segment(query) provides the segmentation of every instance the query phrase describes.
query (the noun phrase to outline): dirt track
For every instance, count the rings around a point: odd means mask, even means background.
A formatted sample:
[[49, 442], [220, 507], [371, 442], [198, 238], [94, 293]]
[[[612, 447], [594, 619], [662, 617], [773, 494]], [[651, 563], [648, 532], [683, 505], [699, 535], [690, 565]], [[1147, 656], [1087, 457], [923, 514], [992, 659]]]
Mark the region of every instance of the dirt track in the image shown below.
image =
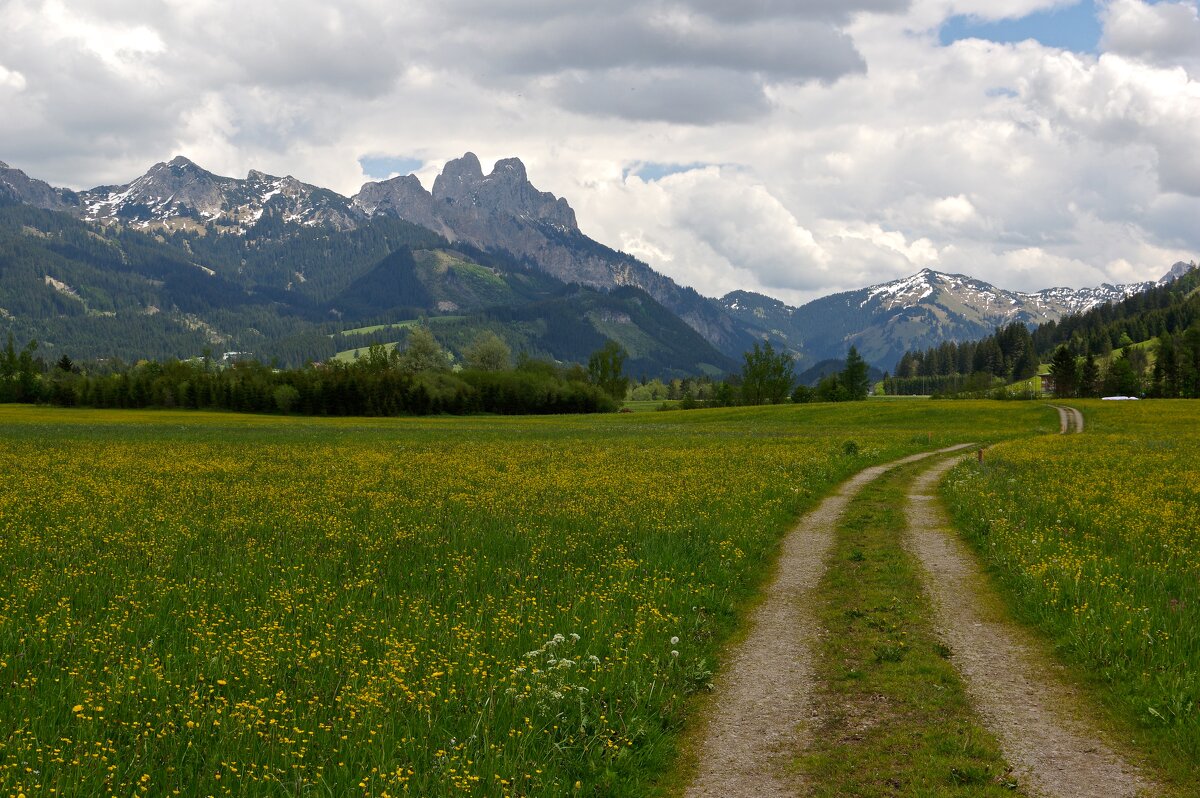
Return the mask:
[[750, 632], [716, 682], [717, 697], [698, 752], [698, 774], [686, 793], [687, 798], [794, 798], [799, 787], [786, 777], [787, 762], [804, 739], [804, 722], [810, 715], [813, 678], [811, 657], [818, 630], [809, 596], [822, 577], [837, 522], [850, 500], [863, 486], [895, 467], [968, 447], [964, 444], [935, 452], [919, 454], [860, 472], [808, 514], [784, 540], [773, 578], [749, 621]]
[[[1050, 798], [1132, 798], [1153, 793], [1151, 785], [1103, 740], [1103, 735], [1080, 713], [1081, 697], [1040, 654], [1032, 638], [1018, 627], [990, 616], [983, 596], [988, 583], [974, 556], [952, 531], [936, 496], [936, 485], [958, 459], [948, 458], [916, 477], [908, 492], [906, 545], [922, 563], [935, 609], [937, 626], [984, 722], [996, 736], [1022, 787], [1030, 794]], [[803, 793], [803, 785], [789, 775], [789, 764], [805, 744], [814, 712], [812, 653], [818, 633], [810, 595], [821, 580], [838, 521], [855, 494], [867, 484], [897, 466], [970, 447], [966, 444], [918, 455], [861, 471], [807, 515], [784, 540], [773, 578], [749, 621], [750, 631], [716, 682], [717, 695], [702, 730], [696, 777], [685, 793], [688, 798], [792, 798]], [[1083, 431], [1082, 415], [1074, 408], [1059, 408], [1063, 430]]]
[[1081, 699], [1043, 660], [1026, 634], [1009, 624], [992, 619], [981, 608], [979, 589], [987, 582], [974, 557], [954, 533], [948, 531], [949, 524], [935, 496], [937, 483], [956, 462], [952, 459], [931, 468], [915, 480], [909, 492], [907, 544], [923, 563], [936, 610], [939, 633], [953, 653], [953, 658], [984, 721], [998, 739], [1021, 784], [1037, 795], [1098, 798], [1133, 798], [1149, 786], [1076, 711]]
[[1050, 405], [1058, 411], [1060, 419], [1060, 434], [1067, 434], [1071, 432], [1080, 433], [1084, 432], [1084, 418], [1081, 412], [1077, 409], [1072, 407], [1064, 406]]

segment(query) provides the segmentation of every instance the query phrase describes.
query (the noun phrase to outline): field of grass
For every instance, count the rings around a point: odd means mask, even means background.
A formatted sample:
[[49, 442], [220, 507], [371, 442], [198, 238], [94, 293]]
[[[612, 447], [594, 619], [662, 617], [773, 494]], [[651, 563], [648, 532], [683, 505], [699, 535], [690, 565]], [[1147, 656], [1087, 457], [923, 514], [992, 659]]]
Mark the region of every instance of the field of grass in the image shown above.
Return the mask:
[[[352, 363], [360, 357], [365, 357], [369, 350], [369, 347], [362, 347], [353, 349], [340, 351], [334, 356], [334, 360], [347, 363]], [[390, 342], [382, 344], [383, 348], [389, 352], [395, 350], [399, 342]]]
[[[368, 334], [384, 330], [405, 329], [410, 329], [422, 323], [421, 319], [412, 319], [345, 330], [330, 336], [330, 337], [359, 335]], [[459, 315], [434, 316], [424, 319], [424, 323], [431, 325], [461, 321], [468, 317]]]
[[798, 514], [843, 478], [869, 464], [956, 442], [1020, 436], [1057, 428], [1053, 410], [1029, 404], [891, 402], [560, 418], [296, 419], [196, 413], [75, 411], [0, 406], [0, 795], [489, 795], [648, 795], [667, 768], [693, 692], [706, 686], [718, 651], [768, 569], [778, 540]]
[[1159, 753], [1167, 769], [1182, 774], [1200, 771], [1200, 458], [1200, 429], [1194, 401], [1113, 402], [1071, 402], [1085, 411], [1088, 434], [1011, 442], [990, 449], [984, 464], [966, 463], [951, 474], [946, 491], [958, 522], [1009, 592], [1020, 613], [1052, 638], [1064, 658], [1095, 676], [1108, 703]]
[[347, 336], [368, 334], [384, 330], [404, 328], [410, 328], [418, 324], [418, 320], [408, 320], [386, 324], [381, 324], [345, 330], [329, 337], [335, 337], [339, 335]]

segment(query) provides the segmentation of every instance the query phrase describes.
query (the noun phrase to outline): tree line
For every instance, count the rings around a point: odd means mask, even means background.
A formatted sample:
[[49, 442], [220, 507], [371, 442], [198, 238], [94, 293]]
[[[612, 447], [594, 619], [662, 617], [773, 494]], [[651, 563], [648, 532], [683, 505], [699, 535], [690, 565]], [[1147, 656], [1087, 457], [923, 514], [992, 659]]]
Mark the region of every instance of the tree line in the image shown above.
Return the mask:
[[1151, 345], [1155, 356], [1153, 366], [1149, 366], [1149, 351], [1145, 348], [1134, 347], [1128, 337], [1126, 347], [1111, 356], [1103, 366], [1090, 351], [1081, 359], [1065, 344], [1059, 346], [1052, 356], [1050, 367], [1054, 394], [1059, 398], [1079, 397], [1083, 398], [1109, 395], [1142, 396], [1161, 398], [1200, 398], [1200, 320], [1184, 331], [1160, 335]]
[[658, 379], [633, 385], [623, 371], [628, 352], [612, 340], [591, 354], [587, 364], [562, 364], [521, 355], [514, 364], [510, 347], [495, 332], [483, 331], [464, 351], [456, 369], [449, 354], [425, 326], [412, 329], [402, 349], [375, 344], [353, 360], [309, 364], [302, 368], [278, 369], [253, 360], [217, 363], [210, 355], [189, 360], [141, 361], [132, 365], [109, 359], [78, 364], [65, 354], [51, 367], [36, 355], [36, 341], [17, 351], [11, 335], [0, 357], [0, 402], [44, 403], [67, 407], [196, 409], [332, 416], [358, 415], [371, 416], [489, 413], [504, 414], [609, 413], [627, 398], [678, 400], [681, 408], [863, 400], [869, 393], [868, 366], [852, 346], [844, 370], [823, 378], [817, 386], [796, 385], [793, 355], [776, 351], [769, 342], [758, 343], [744, 355], [742, 370], [719, 381], [709, 377], [676, 378], [665, 384]]
[[857, 401], [866, 399], [870, 390], [868, 365], [854, 346], [850, 347], [844, 368], [839, 372], [825, 376], [815, 387], [796, 385], [793, 356], [787, 352], [777, 352], [769, 341], [754, 344], [753, 349], [743, 354], [743, 364], [740, 375], [725, 382], [716, 392], [715, 401], [731, 404], [754, 405], [783, 403], [789, 399], [795, 403]]
[[522, 357], [514, 364], [506, 344], [494, 334], [483, 334], [468, 350], [458, 371], [453, 370], [448, 355], [426, 329], [414, 329], [404, 350], [372, 346], [364, 356], [350, 363], [331, 361], [294, 369], [276, 369], [252, 360], [220, 365], [208, 357], [189, 360], [141, 361], [131, 366], [110, 361], [77, 366], [66, 354], [51, 368], [35, 357], [36, 343], [17, 352], [10, 337], [8, 346], [0, 355], [0, 401], [45, 403], [71, 407], [122, 408], [177, 408], [333, 416], [376, 416], [485, 413], [506, 414], [546, 414], [612, 412], [623, 397], [627, 386], [610, 372], [592, 372], [578, 365], [561, 366], [552, 362]]

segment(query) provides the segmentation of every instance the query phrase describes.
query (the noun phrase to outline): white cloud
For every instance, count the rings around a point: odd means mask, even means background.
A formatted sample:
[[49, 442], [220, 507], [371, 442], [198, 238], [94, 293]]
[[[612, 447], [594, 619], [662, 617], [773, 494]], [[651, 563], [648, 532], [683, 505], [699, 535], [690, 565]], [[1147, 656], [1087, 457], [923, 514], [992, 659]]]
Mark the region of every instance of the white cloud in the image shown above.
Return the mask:
[[948, 226], [961, 226], [976, 219], [978, 215], [974, 206], [968, 198], [961, 194], [956, 196], [943, 198], [931, 204], [929, 212], [933, 219], [939, 223]]
[[1111, 0], [1103, 9], [1104, 34], [1102, 44], [1105, 50], [1160, 65], [1176, 65], [1183, 61], [1193, 69], [1200, 64], [1200, 7], [1194, 1], [1146, 3], [1141, 0]]
[[[286, 173], [351, 194], [366, 178], [358, 159], [367, 154], [400, 154], [424, 163], [419, 175], [427, 187], [443, 162], [472, 149], [486, 162], [519, 155], [535, 183], [572, 201], [584, 231], [711, 295], [746, 287], [794, 301], [909, 274], [925, 266], [976, 275], [1015, 289], [1159, 277], [1175, 259], [1200, 256], [1200, 72], [1196, 2], [1109, 1], [1104, 8], [1102, 55], [1076, 55], [1029, 42], [1007, 46], [972, 39], [940, 47], [936, 29], [953, 14], [1000, 20], [1068, 4], [1068, 0], [747, 0], [627, 0], [585, 5], [549, 0], [418, 0], [400, 5], [384, 0], [234, 2], [230, 0], [110, 0], [91, 5], [52, 0], [8, 0], [0, 33], [1, 159], [46, 180], [75, 187], [127, 181], [155, 162], [182, 152], [214, 171], [241, 176], [249, 168]], [[644, 164], [677, 165], [658, 181], [626, 174]]]
[[19, 72], [9, 70], [0, 64], [0, 87], [4, 87], [18, 91], [23, 91], [26, 87], [26, 81], [23, 75]]

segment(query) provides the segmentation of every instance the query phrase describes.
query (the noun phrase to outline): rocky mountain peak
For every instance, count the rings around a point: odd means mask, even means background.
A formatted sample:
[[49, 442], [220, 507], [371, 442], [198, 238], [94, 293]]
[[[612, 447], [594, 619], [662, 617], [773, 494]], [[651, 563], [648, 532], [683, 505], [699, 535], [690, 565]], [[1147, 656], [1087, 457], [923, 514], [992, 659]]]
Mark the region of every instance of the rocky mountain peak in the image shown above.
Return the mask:
[[324, 224], [339, 230], [353, 229], [362, 217], [351, 208], [349, 201], [330, 192], [322, 192], [291, 177], [279, 178], [257, 170], [250, 170], [245, 180], [215, 175], [185, 157], [179, 156], [170, 161], [156, 164], [142, 176], [127, 185], [99, 187], [81, 194], [84, 218], [97, 223], [123, 222], [135, 228], [197, 229], [202, 226], [212, 226], [218, 232], [242, 235], [258, 224], [267, 213], [286, 224], [309, 226]]
[[352, 200], [354, 207], [368, 216], [381, 215], [391, 215], [425, 227], [439, 233], [451, 241], [457, 239], [454, 231], [439, 215], [433, 196], [425, 190], [420, 181], [415, 175], [409, 174], [382, 181], [365, 183]]
[[454, 206], [458, 212], [474, 216], [499, 216], [547, 223], [565, 232], [573, 232], [578, 230], [574, 212], [566, 201], [546, 192], [541, 192], [529, 182], [526, 167], [519, 158], [509, 158], [498, 161], [490, 174], [485, 176], [477, 156], [469, 152], [461, 158], [448, 162], [434, 183], [432, 195], [438, 206]]
[[459, 201], [484, 179], [481, 163], [475, 153], [467, 152], [460, 158], [448, 161], [435, 181], [433, 188], [433, 197], [440, 202], [448, 200], [452, 202]]
[[31, 205], [45, 209], [60, 210], [77, 205], [78, 199], [74, 192], [55, 188], [44, 182], [29, 177], [22, 171], [0, 161], [0, 198]]
[[1159, 281], [1160, 284], [1168, 283], [1183, 276], [1189, 272], [1200, 267], [1196, 262], [1185, 262], [1181, 261], [1175, 263], [1172, 267]]
[[528, 182], [527, 171], [525, 166], [520, 159], [515, 157], [501, 160], [496, 163], [491, 176], [494, 179], [501, 179], [517, 183], [524, 183]]
[[178, 156], [168, 162], [161, 162], [154, 165], [141, 177], [129, 184], [131, 186], [146, 186], [156, 184], [178, 187], [183, 186], [190, 182], [200, 181], [208, 183], [219, 180], [218, 176], [205, 170], [183, 156]]

